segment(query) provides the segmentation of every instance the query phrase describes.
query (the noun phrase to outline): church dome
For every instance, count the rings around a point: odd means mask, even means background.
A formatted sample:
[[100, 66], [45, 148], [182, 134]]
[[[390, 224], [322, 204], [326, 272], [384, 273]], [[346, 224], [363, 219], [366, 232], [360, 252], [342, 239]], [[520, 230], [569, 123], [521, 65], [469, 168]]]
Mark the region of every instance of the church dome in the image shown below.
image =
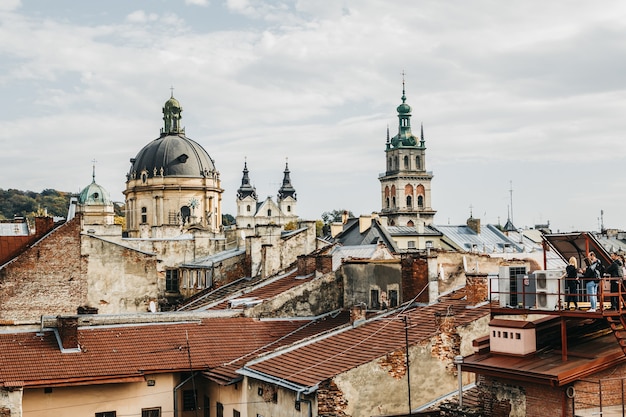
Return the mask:
[[136, 157], [130, 160], [131, 166], [128, 176], [129, 180], [145, 175], [149, 177], [159, 176], [190, 177], [198, 178], [211, 176], [215, 169], [214, 162], [201, 145], [185, 136], [185, 131], [180, 124], [182, 108], [179, 102], [173, 96], [165, 102], [163, 109], [164, 128], [161, 129], [161, 136], [148, 144], [140, 150]]
[[129, 177], [139, 176], [145, 169], [148, 177], [158, 176], [195, 177], [208, 177], [209, 173], [215, 170], [214, 162], [201, 145], [181, 134], [166, 134], [154, 140], [140, 150], [136, 157], [130, 160], [131, 166]]
[[82, 205], [111, 205], [112, 203], [108, 191], [103, 187], [97, 184], [94, 179], [94, 181], [82, 190], [78, 198], [78, 203]]

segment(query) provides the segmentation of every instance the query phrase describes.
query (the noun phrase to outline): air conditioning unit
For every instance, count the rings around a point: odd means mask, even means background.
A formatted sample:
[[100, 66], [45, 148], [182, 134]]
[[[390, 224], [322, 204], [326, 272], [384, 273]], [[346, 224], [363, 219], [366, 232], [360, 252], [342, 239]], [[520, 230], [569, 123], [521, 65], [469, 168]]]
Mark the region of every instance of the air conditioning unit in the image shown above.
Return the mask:
[[500, 307], [506, 307], [510, 306], [510, 282], [509, 267], [500, 267], [499, 271], [498, 280], [498, 293], [493, 294], [498, 297]]
[[565, 287], [563, 277], [563, 271], [559, 270], [542, 270], [533, 272], [536, 278], [536, 292], [537, 290], [536, 303], [537, 309], [546, 310], [555, 310], [562, 304], [565, 291]]
[[537, 291], [536, 286], [536, 277], [532, 274], [517, 274], [516, 277], [516, 281], [517, 297], [518, 307], [529, 309], [535, 307], [536, 301], [536, 295]]

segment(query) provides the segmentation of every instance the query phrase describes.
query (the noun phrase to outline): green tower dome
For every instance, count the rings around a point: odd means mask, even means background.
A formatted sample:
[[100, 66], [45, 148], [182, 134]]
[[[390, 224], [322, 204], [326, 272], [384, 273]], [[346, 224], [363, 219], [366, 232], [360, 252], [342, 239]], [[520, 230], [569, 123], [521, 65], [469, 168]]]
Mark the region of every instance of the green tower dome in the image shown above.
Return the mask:
[[94, 178], [94, 181], [82, 190], [78, 198], [78, 203], [82, 205], [110, 205], [112, 204], [109, 193], [105, 188], [96, 183]]

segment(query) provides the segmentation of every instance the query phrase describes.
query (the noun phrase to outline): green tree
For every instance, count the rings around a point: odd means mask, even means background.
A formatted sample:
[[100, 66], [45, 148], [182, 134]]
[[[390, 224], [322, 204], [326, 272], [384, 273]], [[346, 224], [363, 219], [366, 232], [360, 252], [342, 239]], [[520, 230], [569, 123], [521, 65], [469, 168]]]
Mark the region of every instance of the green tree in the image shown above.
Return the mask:
[[322, 220], [326, 226], [335, 222], [341, 222], [344, 213], [347, 213], [349, 218], [353, 218], [354, 214], [348, 210], [343, 209], [339, 210], [335, 210], [323, 212], [321, 216]]
[[223, 214], [222, 217], [222, 225], [224, 226], [228, 226], [236, 224], [236, 220], [235, 219], [232, 215], [228, 214]]

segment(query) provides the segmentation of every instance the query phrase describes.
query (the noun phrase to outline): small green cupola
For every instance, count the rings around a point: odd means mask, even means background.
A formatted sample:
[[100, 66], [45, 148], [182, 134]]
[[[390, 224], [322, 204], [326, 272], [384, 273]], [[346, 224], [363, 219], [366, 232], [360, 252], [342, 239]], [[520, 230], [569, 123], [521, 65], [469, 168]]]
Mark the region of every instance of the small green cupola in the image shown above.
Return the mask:
[[173, 98], [173, 89], [170, 99], [167, 100], [163, 108], [163, 113], [164, 127], [161, 131], [162, 136], [171, 134], [175, 134], [184, 133], [184, 128], [181, 127], [180, 122], [182, 118], [182, 107], [177, 99]]
[[410, 105], [406, 103], [405, 87], [405, 83], [403, 78], [402, 91], [402, 98], [401, 96], [402, 103], [397, 108], [399, 123], [398, 134], [391, 139], [391, 144], [393, 148], [406, 147], [416, 147], [418, 142], [417, 137], [412, 134], [410, 122], [411, 114], [412, 109]]
[[92, 183], [90, 184], [81, 191], [78, 198], [78, 203], [81, 205], [113, 205], [109, 194], [106, 189], [95, 182], [95, 164], [93, 167], [92, 179]]

